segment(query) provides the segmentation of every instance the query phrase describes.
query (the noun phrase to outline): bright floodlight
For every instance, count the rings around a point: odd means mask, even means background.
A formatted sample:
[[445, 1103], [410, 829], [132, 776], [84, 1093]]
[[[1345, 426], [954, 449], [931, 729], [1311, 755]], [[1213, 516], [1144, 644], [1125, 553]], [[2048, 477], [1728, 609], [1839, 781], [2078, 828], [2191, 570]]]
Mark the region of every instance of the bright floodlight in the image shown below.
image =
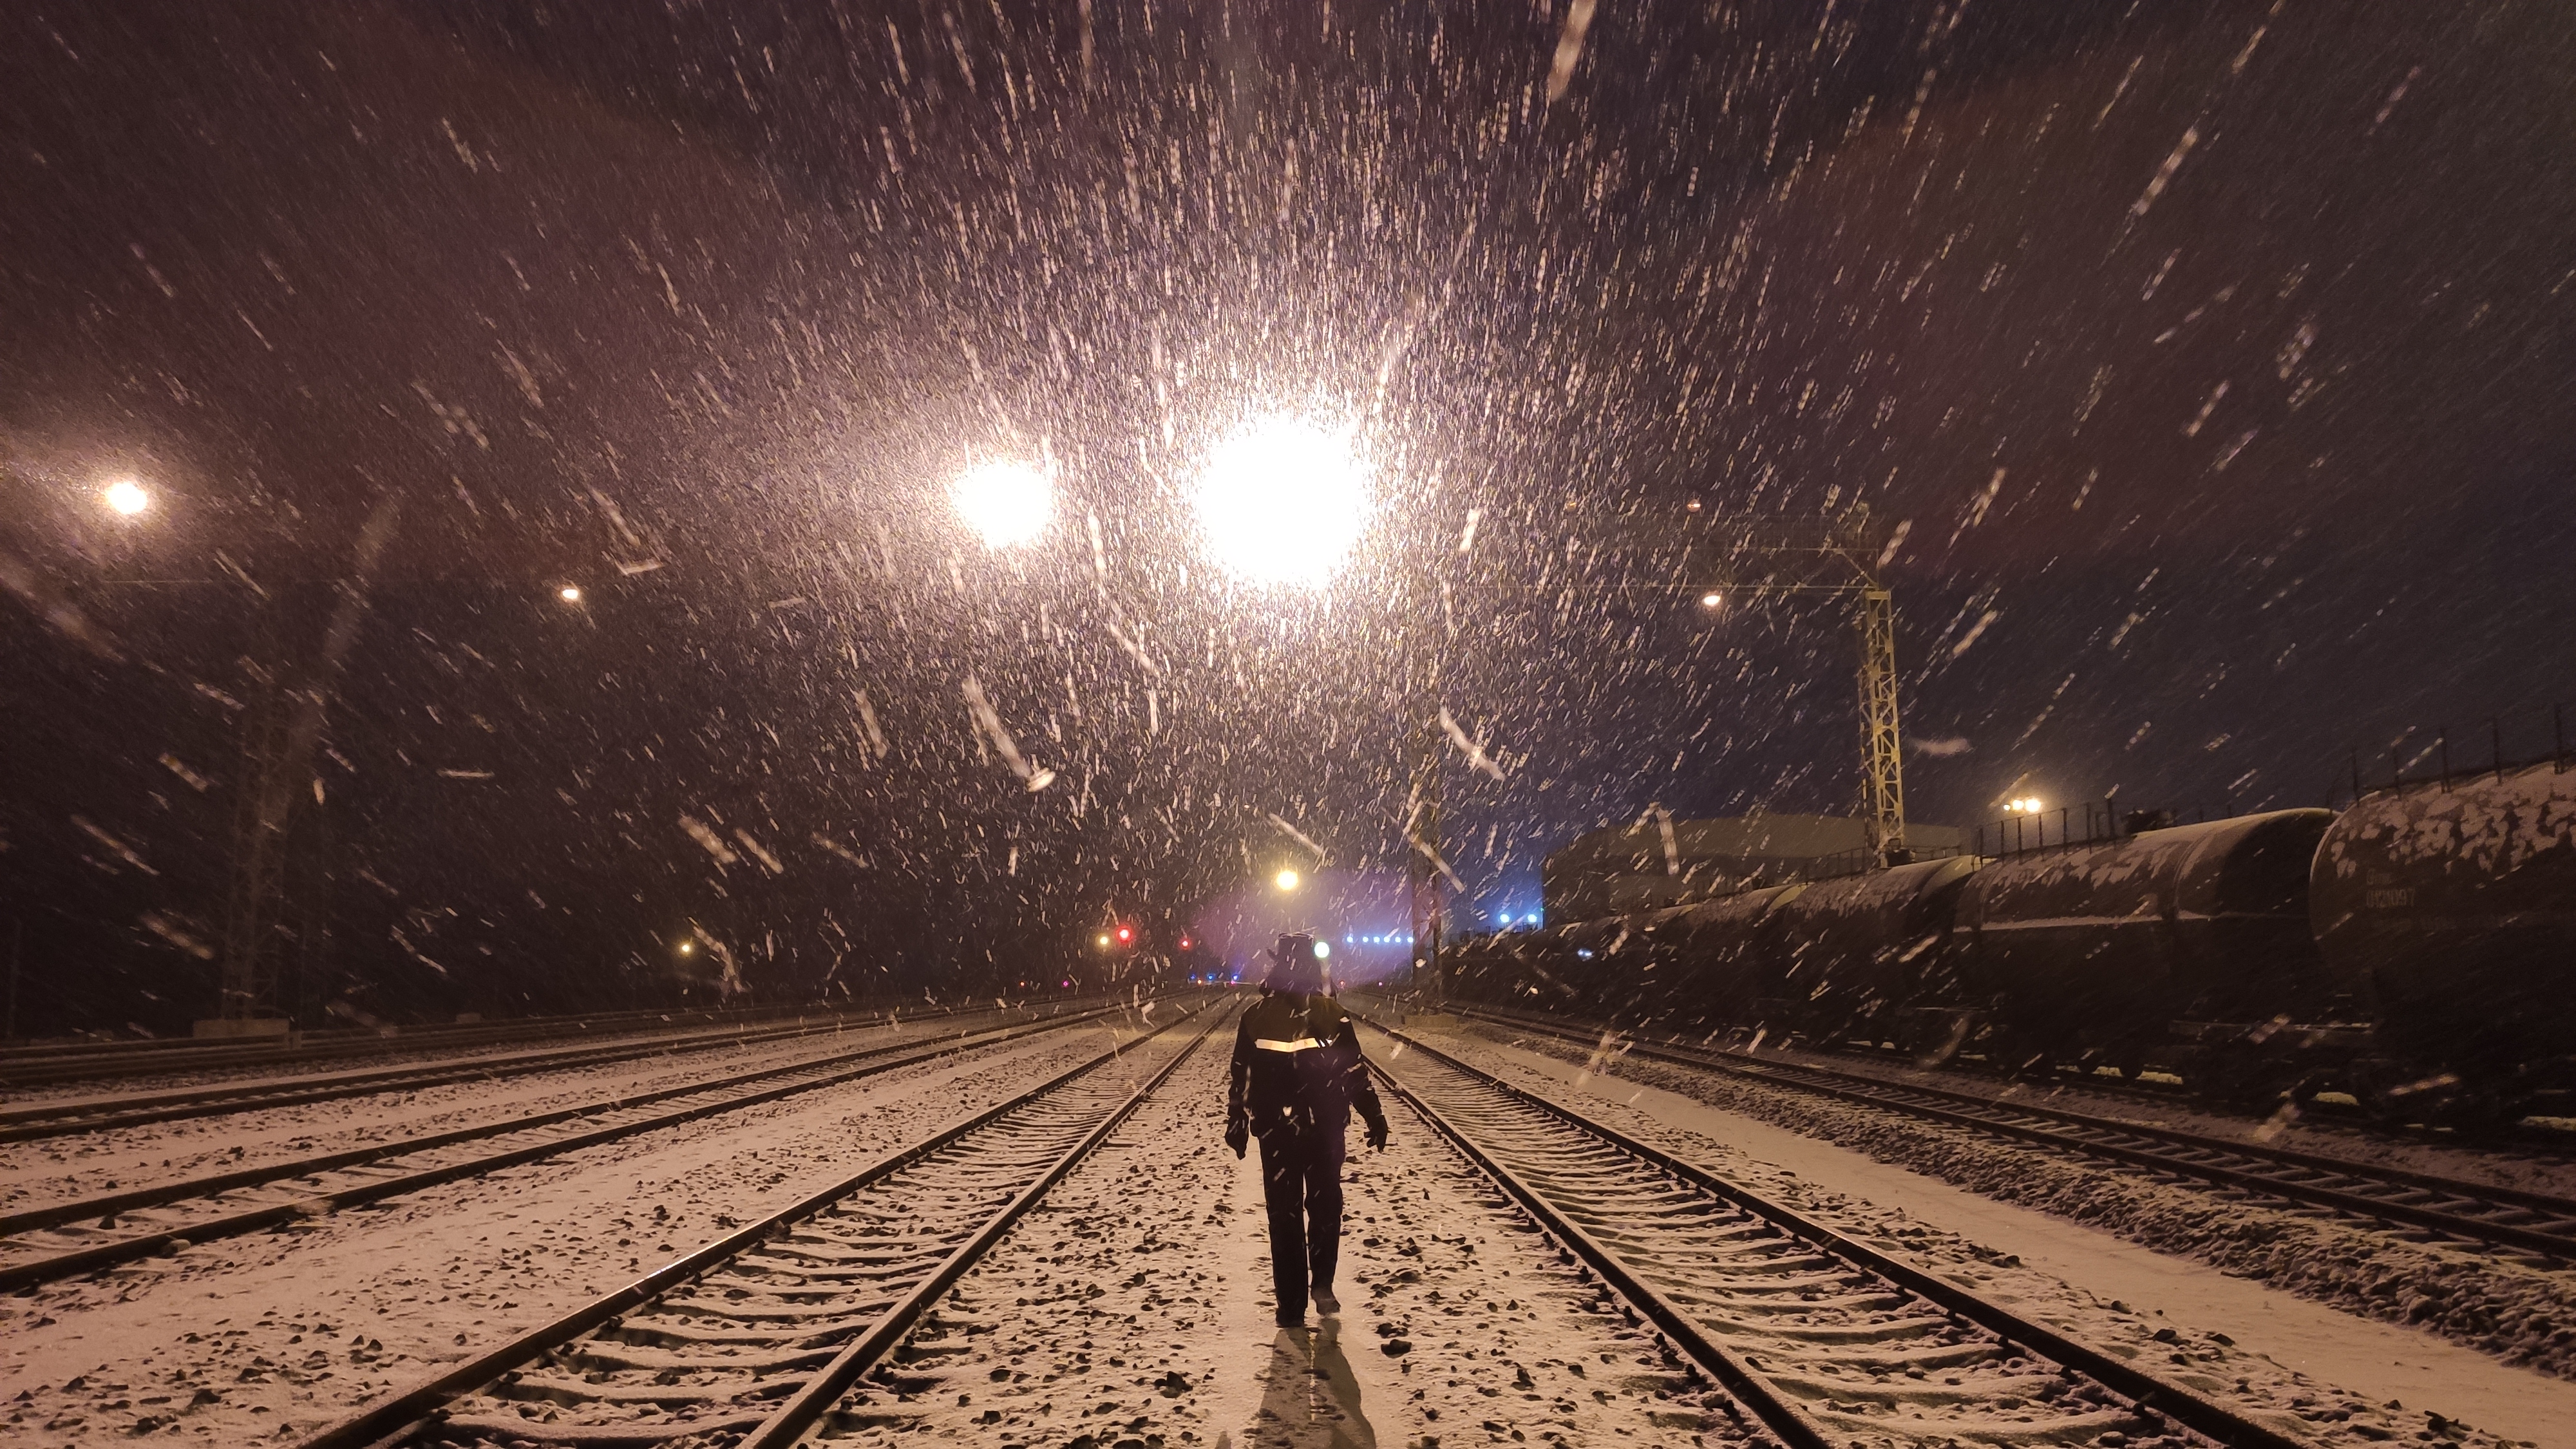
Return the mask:
[[148, 492], [133, 479], [120, 479], [109, 485], [104, 492], [105, 501], [118, 514], [131, 517], [147, 510], [151, 501]]
[[1275, 875], [1274, 882], [1277, 888], [1283, 892], [1296, 890], [1302, 881], [1299, 873], [1293, 869], [1282, 869]]
[[1724, 601], [1721, 593], [1712, 591], [1702, 595], [1699, 602], [1703, 608], [1716, 609], [1721, 607]]
[[683, 940], [677, 944], [676, 951], [681, 955], [689, 955], [694, 953], [695, 947], [692, 941]]
[[1319, 939], [1313, 943], [1313, 954], [1319, 960], [1328, 958], [1331, 954], [1329, 944]]
[[1040, 536], [1050, 519], [1053, 505], [1053, 489], [1046, 475], [1034, 467], [1012, 462], [989, 462], [970, 468], [951, 485], [951, 501], [959, 513], [991, 549], [1022, 545]]
[[559, 598], [566, 603], [579, 603], [582, 597], [582, 592], [577, 586], [565, 585], [559, 589]]
[[1371, 509], [1368, 480], [1348, 432], [1331, 431], [1294, 418], [1267, 418], [1245, 425], [1216, 448], [1197, 484], [1196, 507], [1209, 548], [1226, 568], [1255, 583], [1317, 587], [1327, 580], [1357, 543]]

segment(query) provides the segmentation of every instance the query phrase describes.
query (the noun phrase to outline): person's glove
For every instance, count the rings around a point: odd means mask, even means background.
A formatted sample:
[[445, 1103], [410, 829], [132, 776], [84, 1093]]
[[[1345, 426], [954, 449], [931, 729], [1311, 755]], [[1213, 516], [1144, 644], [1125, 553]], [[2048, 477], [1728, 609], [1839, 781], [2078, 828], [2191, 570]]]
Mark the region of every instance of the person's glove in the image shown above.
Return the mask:
[[1245, 1155], [1251, 1135], [1249, 1123], [1246, 1118], [1238, 1116], [1229, 1119], [1224, 1138], [1227, 1145], [1239, 1159]]
[[1367, 1140], [1372, 1150], [1383, 1152], [1388, 1145], [1389, 1135], [1388, 1124], [1382, 1121], [1367, 1124]]

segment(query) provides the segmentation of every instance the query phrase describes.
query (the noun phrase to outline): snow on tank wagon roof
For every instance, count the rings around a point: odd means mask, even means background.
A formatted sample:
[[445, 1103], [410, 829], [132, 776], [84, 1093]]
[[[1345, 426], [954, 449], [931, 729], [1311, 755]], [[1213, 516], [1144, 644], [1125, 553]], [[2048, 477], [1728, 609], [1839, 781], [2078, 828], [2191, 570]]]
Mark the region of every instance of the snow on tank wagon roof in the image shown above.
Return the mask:
[[2114, 919], [2163, 914], [2181, 918], [2304, 914], [2308, 865], [2334, 814], [2322, 809], [2293, 809], [2208, 821], [1990, 860], [1969, 882], [1960, 901], [1960, 924], [1971, 926]]

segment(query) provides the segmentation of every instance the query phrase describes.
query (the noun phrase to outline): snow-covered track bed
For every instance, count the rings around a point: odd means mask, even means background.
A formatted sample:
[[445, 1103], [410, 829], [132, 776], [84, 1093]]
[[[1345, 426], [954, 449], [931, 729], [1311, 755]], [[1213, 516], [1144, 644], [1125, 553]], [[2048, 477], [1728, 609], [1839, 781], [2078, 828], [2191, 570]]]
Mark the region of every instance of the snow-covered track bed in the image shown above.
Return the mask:
[[[2087, 1114], [2056, 1107], [1913, 1084], [1806, 1063], [1764, 1061], [1734, 1052], [1623, 1038], [1619, 1046], [1630, 1054], [1795, 1090], [2241, 1192], [2259, 1194], [2369, 1220], [2428, 1230], [2470, 1243], [2544, 1256], [2543, 1266], [2563, 1267], [2576, 1258], [2576, 1202], [2563, 1197]], [[1602, 1033], [1516, 1014], [1467, 1008], [1461, 1015], [1596, 1048]]]
[[[48, 1101], [0, 1109], [0, 1143], [22, 1142], [420, 1089], [468, 1081], [483, 1081], [718, 1049], [732, 1049], [885, 1024], [885, 1019], [828, 1015], [768, 1026], [728, 1028], [541, 1050], [279, 1078], [244, 1079], [193, 1087]], [[987, 1008], [921, 1014], [912, 1020], [1006, 1016], [1005, 1011]], [[1071, 1019], [1051, 1007], [1047, 1019]]]
[[2306, 1442], [2178, 1382], [2076, 1340], [1761, 1195], [1391, 1030], [1403, 1047], [1400, 1071], [1377, 1069], [1395, 1094], [1490, 1175], [1568, 1252], [1586, 1262], [1786, 1444], [1802, 1449], [1913, 1438], [1934, 1427], [1949, 1441], [2022, 1445], [2230, 1445], [2283, 1449]]
[[[181, 1079], [374, 1057], [418, 1058], [508, 1044], [585, 1039], [593, 1043], [668, 1039], [672, 1033], [753, 1029], [783, 1021], [838, 1015], [853, 1022], [885, 1019], [889, 1010], [862, 1001], [831, 1014], [809, 1007], [772, 1007], [749, 1010], [631, 1011], [381, 1030], [347, 1029], [308, 1033], [293, 1043], [281, 1038], [224, 1040], [175, 1038], [19, 1046], [0, 1052], [0, 1090], [112, 1079], [150, 1079], [176, 1085]], [[906, 1009], [911, 1016], [947, 1015], [974, 1008]]]
[[849, 1082], [956, 1052], [993, 1047], [1091, 1020], [1113, 1007], [1038, 1022], [983, 1030], [925, 1045], [917, 1041], [878, 1046], [317, 1155], [32, 1207], [0, 1216], [0, 1291], [14, 1291], [214, 1239], [278, 1226], [564, 1153]]
[[[746, 1447], [790, 1444], [836, 1409], [840, 1396], [899, 1345], [918, 1318], [1060, 1180], [1118, 1128], [1231, 1015], [1211, 1003], [915, 1144], [556, 1320], [316, 1434], [307, 1449], [414, 1443], [645, 1445], [709, 1434]], [[1101, 1070], [1131, 1057], [1131, 1072]], [[1205, 1016], [1196, 1033], [1173, 1030]]]

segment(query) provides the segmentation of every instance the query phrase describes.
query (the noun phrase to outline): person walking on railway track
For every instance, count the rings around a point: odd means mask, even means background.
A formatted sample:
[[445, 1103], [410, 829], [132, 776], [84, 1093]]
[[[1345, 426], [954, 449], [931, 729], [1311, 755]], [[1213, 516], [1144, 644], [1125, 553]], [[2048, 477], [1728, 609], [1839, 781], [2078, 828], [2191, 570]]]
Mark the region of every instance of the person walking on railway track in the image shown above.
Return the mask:
[[1240, 1021], [1231, 1064], [1226, 1141], [1240, 1158], [1252, 1138], [1259, 1137], [1275, 1291], [1276, 1320], [1282, 1328], [1302, 1326], [1309, 1298], [1322, 1314], [1339, 1312], [1334, 1291], [1343, 1205], [1342, 1176], [1349, 1119], [1354, 1107], [1364, 1119], [1371, 1148], [1386, 1148], [1388, 1125], [1350, 1019], [1325, 991], [1322, 953], [1312, 935], [1279, 936], [1261, 996]]

